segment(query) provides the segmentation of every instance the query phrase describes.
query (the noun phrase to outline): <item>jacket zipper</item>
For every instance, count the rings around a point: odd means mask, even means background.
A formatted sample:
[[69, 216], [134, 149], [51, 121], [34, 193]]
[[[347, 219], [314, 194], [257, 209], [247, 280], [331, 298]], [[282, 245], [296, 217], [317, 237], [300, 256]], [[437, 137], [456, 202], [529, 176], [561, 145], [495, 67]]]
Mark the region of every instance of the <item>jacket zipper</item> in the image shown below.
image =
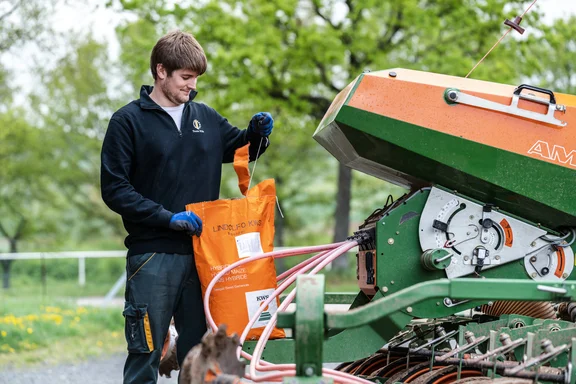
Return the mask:
[[153, 108], [159, 110], [165, 114], [169, 117], [171, 122], [178, 132], [179, 136], [179, 138], [182, 138], [182, 129], [184, 128], [182, 125], [182, 123], [185, 111], [188, 105], [185, 105], [183, 111], [181, 119], [181, 127], [179, 130], [174, 120], [170, 114], [160, 107], [155, 107]]

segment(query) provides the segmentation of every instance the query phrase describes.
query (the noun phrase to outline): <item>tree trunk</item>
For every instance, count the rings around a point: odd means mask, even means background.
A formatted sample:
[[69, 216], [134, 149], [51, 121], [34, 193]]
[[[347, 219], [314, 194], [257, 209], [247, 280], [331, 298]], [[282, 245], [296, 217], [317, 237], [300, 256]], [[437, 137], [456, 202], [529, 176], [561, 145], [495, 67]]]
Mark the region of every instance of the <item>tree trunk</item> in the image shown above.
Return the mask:
[[[275, 236], [274, 241], [275, 247], [283, 247], [285, 243], [284, 239], [285, 233], [285, 225], [284, 220], [277, 205], [275, 208]], [[275, 259], [275, 263], [277, 274], [279, 274], [287, 270], [285, 258], [279, 258]], [[283, 180], [281, 177], [276, 177], [275, 181], [279, 190]]]
[[[284, 236], [285, 230], [284, 220], [280, 214], [276, 206], [275, 227], [275, 247], [284, 247]], [[279, 274], [287, 270], [285, 259], [287, 258], [276, 258], [275, 261], [276, 270], [277, 274]]]
[[[336, 242], [344, 241], [349, 235], [350, 213], [351, 188], [352, 176], [351, 169], [339, 163], [338, 185], [337, 194], [337, 204], [335, 214], [335, 224], [333, 241]], [[348, 259], [344, 256], [338, 258], [332, 263], [334, 270], [347, 270], [349, 267]]]
[[[3, 289], [7, 290], [8, 289], [10, 288], [10, 273], [11, 267], [13, 260], [3, 260], [1, 261], [3, 272], [2, 282]], [[10, 252], [12, 253], [16, 253], [17, 251], [17, 240], [15, 239], [9, 239], [10, 247]]]
[[3, 269], [3, 280], [2, 278], [3, 283], [2, 285], [5, 290], [9, 289], [10, 287], [10, 271], [13, 260], [2, 260], [1, 262]]

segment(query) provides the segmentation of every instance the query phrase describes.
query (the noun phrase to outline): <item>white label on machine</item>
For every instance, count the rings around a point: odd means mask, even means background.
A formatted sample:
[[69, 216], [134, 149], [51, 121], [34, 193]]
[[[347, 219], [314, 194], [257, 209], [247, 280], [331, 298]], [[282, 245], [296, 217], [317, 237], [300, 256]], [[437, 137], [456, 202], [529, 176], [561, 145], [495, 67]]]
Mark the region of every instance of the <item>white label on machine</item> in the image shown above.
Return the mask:
[[[249, 319], [253, 317], [260, 308], [261, 306], [269, 297], [274, 291], [273, 287], [272, 289], [266, 289], [257, 291], [247, 292], [245, 293]], [[266, 326], [271, 317], [276, 313], [277, 309], [277, 302], [275, 298], [273, 301], [269, 303], [262, 313], [260, 315], [258, 319], [251, 328], [258, 328]]]
[[239, 258], [244, 258], [253, 256], [258, 255], [264, 253], [262, 247], [259, 232], [251, 232], [235, 237], [238, 254]]

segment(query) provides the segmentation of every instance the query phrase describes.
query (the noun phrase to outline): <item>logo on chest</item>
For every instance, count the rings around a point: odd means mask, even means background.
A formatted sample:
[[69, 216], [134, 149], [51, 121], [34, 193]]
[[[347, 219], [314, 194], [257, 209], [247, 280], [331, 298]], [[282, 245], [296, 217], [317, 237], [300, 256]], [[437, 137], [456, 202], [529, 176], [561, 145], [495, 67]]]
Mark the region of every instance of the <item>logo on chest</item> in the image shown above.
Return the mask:
[[194, 129], [193, 133], [194, 132], [203, 133], [205, 132], [201, 129], [202, 127], [202, 126], [199, 120], [195, 119], [194, 119], [192, 124]]

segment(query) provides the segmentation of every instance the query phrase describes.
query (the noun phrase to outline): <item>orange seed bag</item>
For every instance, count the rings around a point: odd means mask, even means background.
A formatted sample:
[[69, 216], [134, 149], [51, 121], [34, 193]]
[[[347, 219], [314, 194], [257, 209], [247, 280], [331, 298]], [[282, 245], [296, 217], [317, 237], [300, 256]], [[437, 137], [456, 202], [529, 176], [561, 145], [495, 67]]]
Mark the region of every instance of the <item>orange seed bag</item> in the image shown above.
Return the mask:
[[[240, 190], [244, 197], [235, 199], [226, 199], [190, 204], [186, 206], [187, 211], [192, 211], [199, 216], [203, 223], [203, 231], [200, 237], [192, 236], [196, 264], [202, 288], [203, 296], [210, 281], [224, 268], [240, 259], [273, 251], [274, 227], [274, 218], [276, 198], [275, 184], [273, 179], [264, 180], [248, 190], [250, 176], [248, 167], [249, 157], [248, 151], [249, 145], [236, 150], [234, 161], [234, 168], [238, 176]], [[226, 324], [228, 334], [236, 333], [241, 335], [249, 320], [277, 287], [275, 266], [273, 258], [266, 258], [248, 263], [229, 272], [219, 280], [212, 291], [209, 303], [212, 315], [217, 325]], [[247, 340], [257, 339], [280, 304], [277, 297], [261, 314], [247, 336]], [[282, 338], [286, 335], [282, 329], [274, 328], [270, 338]]]

